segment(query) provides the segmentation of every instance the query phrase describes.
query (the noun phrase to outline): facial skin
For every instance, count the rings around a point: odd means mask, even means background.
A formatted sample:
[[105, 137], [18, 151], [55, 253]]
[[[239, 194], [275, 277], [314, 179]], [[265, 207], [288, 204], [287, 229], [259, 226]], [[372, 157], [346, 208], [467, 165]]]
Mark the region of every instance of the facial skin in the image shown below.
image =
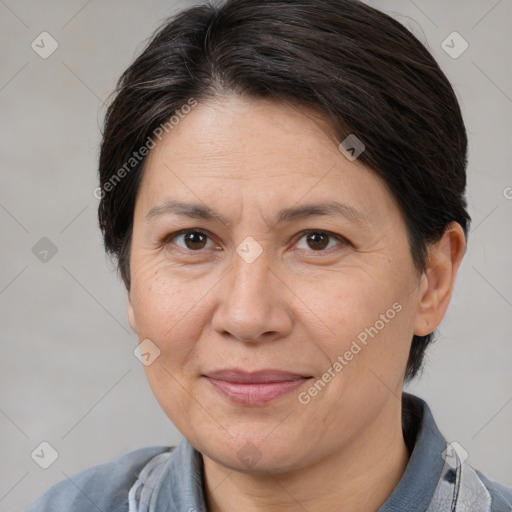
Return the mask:
[[[393, 490], [402, 475], [409, 456], [402, 437], [400, 396], [412, 335], [426, 335], [436, 328], [446, 311], [465, 244], [462, 228], [454, 222], [441, 241], [429, 249], [430, 259], [426, 273], [419, 275], [412, 262], [404, 221], [390, 192], [376, 174], [341, 154], [325, 123], [311, 114], [278, 103], [232, 96], [200, 103], [149, 153], [136, 203], [130, 261], [131, 281], [128, 305], [130, 323], [140, 341], [150, 339], [162, 353], [145, 371], [153, 392], [166, 414], [194, 447], [203, 454], [209, 511], [245, 510], [335, 510], [377, 510]], [[235, 368], [249, 372], [266, 369], [281, 370], [313, 377], [295, 390], [263, 405], [239, 405], [218, 392], [204, 376], [215, 370]], [[387, 322], [335, 376], [306, 405], [298, 399], [347, 352], [358, 335], [375, 324], [397, 302], [402, 308]], [[350, 206], [362, 214], [359, 222], [346, 216], [326, 215], [297, 218], [277, 224], [274, 220], [280, 210], [324, 201], [336, 201]], [[171, 213], [156, 214], [146, 221], [147, 212], [171, 200], [208, 206], [226, 221], [187, 218]], [[247, 237], [253, 237], [263, 252], [249, 263], [236, 250]], [[238, 455], [248, 449], [258, 461], [250, 465]], [[186, 229], [205, 233], [191, 238], [176, 233]], [[312, 241], [305, 229], [320, 233]]]

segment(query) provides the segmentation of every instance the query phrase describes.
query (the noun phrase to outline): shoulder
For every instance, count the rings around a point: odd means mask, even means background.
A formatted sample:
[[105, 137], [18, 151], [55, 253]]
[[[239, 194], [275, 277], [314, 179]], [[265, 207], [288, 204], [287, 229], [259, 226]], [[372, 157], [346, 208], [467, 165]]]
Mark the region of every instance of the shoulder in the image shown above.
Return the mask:
[[[402, 413], [404, 438], [412, 454], [405, 474], [421, 474], [421, 487], [425, 495], [432, 496], [428, 511], [437, 512], [444, 510], [460, 510], [484, 512], [512, 512], [512, 489], [492, 480], [483, 473], [460, 458], [457, 449], [448, 443], [437, 427], [431, 411], [427, 403], [416, 396], [404, 392]], [[438, 474], [438, 479], [429, 479], [424, 476]], [[407, 482], [415, 486], [416, 479], [409, 478]]]
[[491, 497], [491, 512], [512, 512], [512, 488], [503, 485], [489, 478], [479, 470], [474, 469], [480, 480], [485, 486]]
[[111, 512], [128, 511], [128, 492], [137, 479], [139, 473], [147, 462], [156, 455], [174, 449], [166, 446], [152, 446], [138, 449], [124, 454], [116, 459], [87, 469], [62, 481], [51, 488], [40, 498], [25, 511], [28, 512], [47, 512], [57, 510], [70, 510], [77, 512], [96, 510], [107, 510]]

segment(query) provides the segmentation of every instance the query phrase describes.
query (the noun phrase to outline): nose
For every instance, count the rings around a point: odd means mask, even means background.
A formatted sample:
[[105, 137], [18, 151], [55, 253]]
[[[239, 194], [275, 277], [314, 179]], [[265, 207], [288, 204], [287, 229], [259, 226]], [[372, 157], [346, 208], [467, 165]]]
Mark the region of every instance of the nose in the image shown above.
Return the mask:
[[212, 325], [215, 330], [224, 337], [228, 336], [247, 343], [257, 343], [274, 340], [288, 335], [292, 327], [292, 320], [289, 310], [289, 300], [292, 293], [283, 282], [283, 278], [272, 267], [264, 252], [255, 261], [248, 263], [235, 252], [232, 269], [222, 282], [218, 290], [219, 296], [219, 304], [212, 318]]

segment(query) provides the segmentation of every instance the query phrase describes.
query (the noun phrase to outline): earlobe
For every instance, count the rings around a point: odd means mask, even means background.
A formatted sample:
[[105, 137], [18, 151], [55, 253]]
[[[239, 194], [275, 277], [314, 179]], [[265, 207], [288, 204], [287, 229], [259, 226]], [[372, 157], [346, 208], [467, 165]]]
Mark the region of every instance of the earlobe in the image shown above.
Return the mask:
[[433, 332], [441, 322], [449, 305], [455, 282], [457, 272], [465, 252], [466, 242], [463, 229], [458, 223], [452, 222], [448, 227], [440, 240], [428, 248], [428, 259], [426, 271], [422, 277], [417, 315], [414, 327], [414, 335], [424, 336]]
[[128, 315], [129, 323], [132, 329], [136, 334], [137, 332], [137, 326], [135, 318], [135, 314], [129, 291], [127, 293], [127, 301]]

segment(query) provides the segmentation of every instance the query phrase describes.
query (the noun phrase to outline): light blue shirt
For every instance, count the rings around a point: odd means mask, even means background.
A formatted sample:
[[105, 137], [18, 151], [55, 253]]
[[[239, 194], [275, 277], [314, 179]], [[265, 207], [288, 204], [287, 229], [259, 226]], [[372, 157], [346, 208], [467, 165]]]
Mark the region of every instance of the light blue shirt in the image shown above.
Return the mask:
[[[202, 455], [185, 439], [176, 447], [146, 447], [128, 453], [113, 461], [90, 468], [54, 486], [25, 512], [39, 512], [207, 512], [203, 489], [204, 483]], [[512, 489], [491, 480], [465, 462], [444, 438], [437, 427], [427, 404], [417, 397], [404, 393], [403, 426], [408, 433], [411, 455], [404, 474], [392, 493], [377, 512], [512, 512]]]

